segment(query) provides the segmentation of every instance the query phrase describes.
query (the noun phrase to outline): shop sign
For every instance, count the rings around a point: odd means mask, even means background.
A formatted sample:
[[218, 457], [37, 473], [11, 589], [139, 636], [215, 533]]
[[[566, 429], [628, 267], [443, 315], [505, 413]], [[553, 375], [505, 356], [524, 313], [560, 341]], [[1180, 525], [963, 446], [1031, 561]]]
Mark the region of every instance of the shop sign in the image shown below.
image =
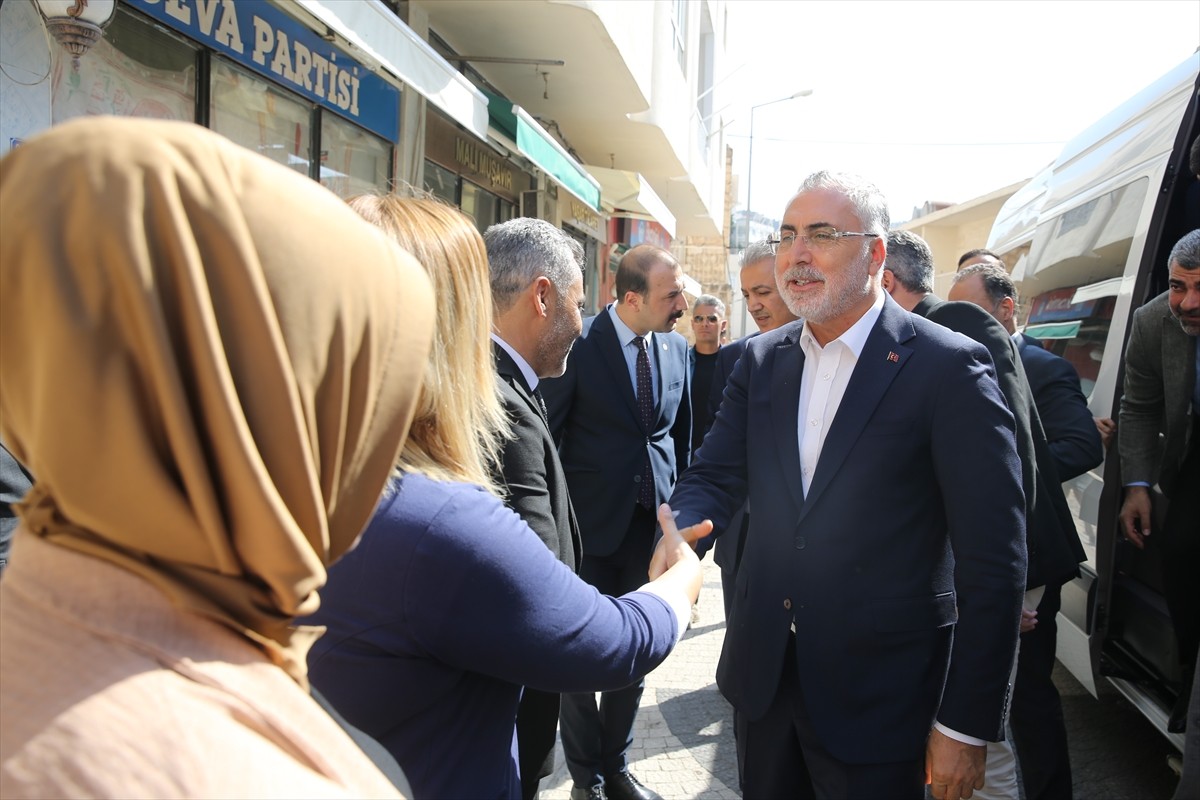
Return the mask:
[[572, 195], [567, 195], [571, 198], [564, 209], [567, 215], [564, 221], [576, 228], [586, 232], [595, 238], [601, 241], [605, 240], [604, 220], [590, 206]]
[[399, 141], [399, 90], [266, 0], [124, 0], [129, 4], [191, 38], [209, 46], [250, 69], [367, 128], [392, 142]]
[[513, 171], [505, 166], [502, 162], [474, 143], [458, 136], [455, 142], [455, 160], [463, 170], [485, 178], [493, 190], [503, 190], [511, 195], [513, 188]]

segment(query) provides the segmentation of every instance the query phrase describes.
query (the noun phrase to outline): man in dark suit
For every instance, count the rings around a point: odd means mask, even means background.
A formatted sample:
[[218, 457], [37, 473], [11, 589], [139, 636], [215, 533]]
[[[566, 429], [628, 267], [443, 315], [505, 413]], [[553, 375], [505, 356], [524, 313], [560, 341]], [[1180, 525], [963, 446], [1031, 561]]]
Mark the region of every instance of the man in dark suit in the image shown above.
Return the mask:
[[[572, 570], [578, 571], [582, 550], [578, 528], [555, 443], [550, 434], [544, 401], [538, 388], [539, 380], [562, 375], [570, 349], [582, 329], [581, 309], [584, 296], [582, 280], [583, 250], [575, 240], [548, 222], [521, 217], [489, 227], [484, 236], [488, 254], [494, 311], [493, 347], [501, 399], [512, 426], [513, 438], [503, 442], [501, 473], [497, 482], [506, 489], [506, 503], [517, 512], [555, 555]], [[523, 800], [535, 798], [540, 778], [551, 775], [560, 704], [560, 695], [526, 687], [522, 695], [516, 725]]]
[[[1034, 431], [1038, 446], [1039, 501], [1049, 497], [1049, 503], [1035, 508], [1028, 523], [1031, 548], [1036, 548], [1049, 530], [1058, 530], [1082, 561], [1081, 544], [1076, 550], [1077, 533], [1060, 485], [1102, 463], [1104, 454], [1100, 434], [1081, 391], [1078, 375], [1070, 363], [1046, 351], [1033, 338], [1015, 333], [1016, 288], [1010, 276], [1000, 264], [983, 262], [966, 266], [955, 275], [949, 299], [973, 303], [989, 313], [1015, 343], [1042, 431]], [[1057, 643], [1057, 616], [1061, 603], [1062, 582], [1048, 579], [1037, 607], [1036, 625], [1021, 635], [1018, 669], [1013, 695], [1010, 722], [1027, 798], [1071, 798], [1073, 786], [1061, 699], [1052, 679]]]
[[[760, 333], [773, 330], [796, 319], [784, 302], [775, 281], [773, 252], [768, 241], [752, 242], [742, 254], [740, 273], [741, 292], [749, 312]], [[744, 505], [731, 519], [728, 529], [716, 538], [714, 549], [714, 561], [720, 566], [725, 614], [729, 618], [737, 569], [740, 560], [744, 533], [749, 523], [748, 513]], [[719, 350], [711, 387], [707, 400], [708, 408], [708, 424], [704, 430], [705, 435], [719, 409], [726, 384], [749, 339], [757, 334], [752, 333], [727, 345]], [[693, 454], [699, 449], [693, 446]]]
[[[1136, 310], [1125, 355], [1125, 375], [1117, 435], [1125, 495], [1120, 513], [1121, 532], [1135, 547], [1144, 548], [1148, 538], [1162, 551], [1164, 591], [1178, 643], [1183, 679], [1167, 726], [1173, 733], [1187, 730], [1187, 709], [1200, 639], [1200, 597], [1193, 574], [1200, 559], [1200, 443], [1200, 253], [1200, 228], [1182, 237], [1173, 248], [1168, 261], [1169, 289]], [[1163, 526], [1151, 539], [1151, 486], [1156, 484], [1169, 501]]]
[[1024, 505], [1012, 423], [984, 347], [902, 310], [879, 286], [888, 226], [887, 204], [874, 186], [856, 177], [821, 172], [808, 177], [785, 211], [776, 254], [776, 281], [791, 311], [804, 320], [752, 338], [729, 379], [720, 411], [697, 458], [670, 498], [681, 523], [709, 518], [720, 531], [747, 497], [752, 511], [717, 679], [723, 693], [746, 718], [743, 773], [745, 797], [923, 798], [927, 768], [933, 797], [959, 800], [981, 783], [986, 740], [1001, 739], [1008, 678], [1015, 651], [1025, 568]]
[[[579, 575], [607, 595], [618, 596], [645, 584], [656, 523], [654, 509], [667, 498], [676, 479], [688, 465], [691, 429], [686, 340], [672, 329], [688, 308], [681, 267], [668, 251], [642, 244], [624, 253], [614, 279], [618, 301], [584, 323], [582, 335], [573, 347], [563, 378], [545, 381], [543, 389], [581, 533], [584, 553]], [[644, 684], [640, 681], [622, 690], [603, 694], [598, 708], [593, 694], [563, 695], [560, 736], [574, 784], [572, 799], [647, 800], [658, 797], [628, 772], [626, 757]]]

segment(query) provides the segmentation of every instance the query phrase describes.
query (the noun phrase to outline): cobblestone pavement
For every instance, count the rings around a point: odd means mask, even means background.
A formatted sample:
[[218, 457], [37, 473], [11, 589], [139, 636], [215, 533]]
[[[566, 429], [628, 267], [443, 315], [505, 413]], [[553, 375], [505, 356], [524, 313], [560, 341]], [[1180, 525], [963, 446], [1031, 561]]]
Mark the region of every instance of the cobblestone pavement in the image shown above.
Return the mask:
[[[647, 677], [629, 758], [631, 772], [647, 786], [658, 792], [666, 800], [738, 800], [737, 779], [731, 708], [717, 690], [714, 678], [725, 630], [719, 567], [708, 556], [704, 561], [704, 580], [699, 603], [699, 618], [665, 662]], [[556, 772], [542, 781], [539, 800], [568, 800], [572, 785], [559, 745]]]
[[[662, 666], [648, 676], [630, 754], [630, 769], [641, 781], [668, 800], [738, 800], [737, 779], [731, 708], [715, 687], [715, 672], [725, 631], [719, 567], [706, 557], [698, 620]], [[1059, 664], [1053, 675], [1062, 695], [1070, 745], [1075, 795], [1080, 800], [1167, 800], [1173, 792], [1177, 778], [1167, 766], [1167, 757], [1175, 751], [1127, 702], [1109, 691], [1097, 701]], [[538, 800], [569, 800], [571, 781], [559, 746], [556, 773], [543, 780]]]

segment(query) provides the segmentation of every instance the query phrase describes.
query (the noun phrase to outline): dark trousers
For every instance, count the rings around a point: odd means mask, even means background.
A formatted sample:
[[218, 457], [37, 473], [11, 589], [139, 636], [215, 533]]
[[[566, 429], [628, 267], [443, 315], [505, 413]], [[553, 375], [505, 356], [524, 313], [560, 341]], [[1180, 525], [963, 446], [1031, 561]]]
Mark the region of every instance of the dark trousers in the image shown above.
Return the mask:
[[787, 798], [806, 800], [852, 800], [858, 798], [888, 798], [892, 800], [922, 800], [925, 796], [924, 758], [903, 762], [876, 764], [849, 764], [835, 759], [821, 744], [812, 726], [798, 681], [794, 637], [790, 639], [776, 696], [764, 717], [758, 720], [741, 722], [743, 796], [745, 800]]
[[[603, 782], [604, 777], [626, 768], [626, 752], [632, 744], [634, 724], [645, 682], [641, 680], [621, 690], [603, 692], [598, 706], [594, 693], [562, 694], [560, 733], [568, 768], [574, 782], [581, 786], [592, 786]], [[656, 522], [653, 512], [637, 506], [623, 542], [614, 553], [604, 557], [583, 555], [579, 576], [604, 594], [616, 597], [635, 590], [646, 584]]]
[[1200, 589], [1194, 575], [1196, 564], [1200, 563], [1200, 458], [1200, 415], [1195, 415], [1189, 450], [1171, 492], [1160, 542], [1163, 560], [1164, 593], [1176, 635], [1180, 659], [1185, 675], [1181, 692], [1188, 693], [1200, 643]]
[[1072, 779], [1066, 731], [1060, 695], [1051, 678], [1056, 657], [1057, 615], [1061, 606], [1061, 585], [1047, 585], [1038, 607], [1037, 627], [1021, 635], [1017, 670], [1010, 710], [1010, 726], [1023, 780], [1026, 800], [1043, 800], [1072, 797]]
[[537, 793], [540, 779], [553, 773], [554, 765], [554, 753], [560, 705], [560, 695], [537, 690], [526, 687], [523, 691], [517, 714], [516, 727], [518, 746], [518, 761], [521, 779], [522, 800], [533, 800]]

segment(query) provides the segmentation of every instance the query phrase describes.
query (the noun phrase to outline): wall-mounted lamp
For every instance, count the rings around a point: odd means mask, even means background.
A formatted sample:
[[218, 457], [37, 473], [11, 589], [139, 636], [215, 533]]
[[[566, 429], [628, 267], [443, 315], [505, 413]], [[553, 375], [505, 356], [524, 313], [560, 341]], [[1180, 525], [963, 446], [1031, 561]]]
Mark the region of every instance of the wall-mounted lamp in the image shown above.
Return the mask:
[[103, 28], [112, 20], [116, 9], [116, 0], [34, 0], [50, 34], [71, 54], [73, 62], [77, 65], [79, 60], [101, 37]]

